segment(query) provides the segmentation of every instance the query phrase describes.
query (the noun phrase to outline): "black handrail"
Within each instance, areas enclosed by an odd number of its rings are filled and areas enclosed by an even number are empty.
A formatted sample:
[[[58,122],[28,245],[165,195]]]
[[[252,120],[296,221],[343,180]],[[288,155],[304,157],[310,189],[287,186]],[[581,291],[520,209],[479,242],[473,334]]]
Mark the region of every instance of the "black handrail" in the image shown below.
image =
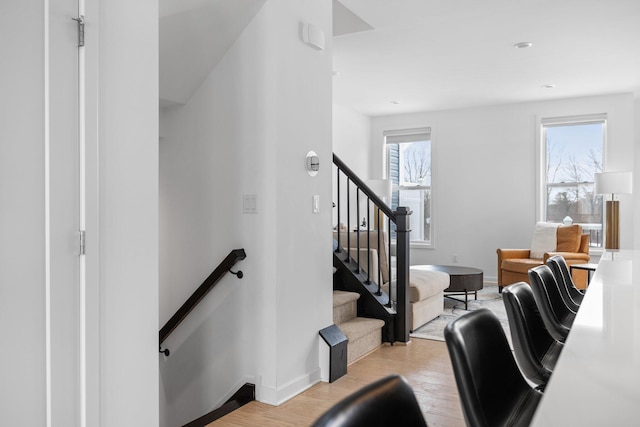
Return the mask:
[[[244,249],[233,249],[227,256],[204,281],[159,331],[159,343],[162,344],[165,340],[177,327],[204,297],[218,282],[224,275],[225,273],[229,272],[240,278],[244,277],[242,271],[234,272],[230,270],[237,262],[246,258],[246,254]],[[170,351],[160,349],[161,352],[168,356]]]
[[[396,223],[396,214],[376,193],[372,191],[366,183],[360,179],[354,171],[353,171],[340,159],[333,153],[333,162],[351,181],[355,183],[359,190],[369,197],[369,198],[386,216],[390,218],[392,222]]]

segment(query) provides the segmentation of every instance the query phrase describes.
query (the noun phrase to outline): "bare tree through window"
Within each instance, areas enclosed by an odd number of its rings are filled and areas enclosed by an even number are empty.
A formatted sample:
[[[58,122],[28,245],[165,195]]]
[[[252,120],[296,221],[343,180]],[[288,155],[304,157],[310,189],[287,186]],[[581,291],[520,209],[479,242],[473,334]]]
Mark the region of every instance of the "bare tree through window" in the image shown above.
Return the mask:
[[[431,141],[427,139],[417,139],[412,142],[402,142],[388,145],[389,167],[388,172],[394,186],[391,206],[394,210],[398,206],[406,206],[412,210],[411,221],[411,241],[431,242],[431,207],[432,203],[431,192],[431,173],[432,169],[431,156]]]
[[[545,166],[546,178],[545,190],[546,196],[546,220],[552,222],[562,222],[565,217],[570,217],[574,222],[582,225],[584,230],[593,230],[592,244],[598,247],[601,243],[602,219],[602,197],[594,192],[594,174],[602,171],[604,140],[604,121],[601,122],[555,124],[544,127],[546,154],[546,162]]]

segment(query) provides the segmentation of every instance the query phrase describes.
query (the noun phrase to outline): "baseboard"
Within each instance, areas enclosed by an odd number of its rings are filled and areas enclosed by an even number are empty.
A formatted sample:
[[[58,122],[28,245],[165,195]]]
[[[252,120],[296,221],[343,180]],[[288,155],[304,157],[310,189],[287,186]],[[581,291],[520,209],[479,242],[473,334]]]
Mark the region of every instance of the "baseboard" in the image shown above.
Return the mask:
[[[255,385],[250,383],[245,383],[235,391],[226,402],[204,415],[184,425],[183,427],[204,427],[250,402],[255,400]]]
[[[215,403],[211,406],[209,410],[212,411],[221,406],[225,404],[228,400],[232,398],[235,393],[242,387],[246,384],[256,384],[256,380],[255,377],[249,376],[244,376],[232,386],[228,392],[221,398]]]
[[[256,385],[256,400],[271,405],[278,406],[310,388],[311,387],[321,381],[320,375],[321,371],[319,367],[311,372],[292,381],[283,386],[276,389],[260,385]]]

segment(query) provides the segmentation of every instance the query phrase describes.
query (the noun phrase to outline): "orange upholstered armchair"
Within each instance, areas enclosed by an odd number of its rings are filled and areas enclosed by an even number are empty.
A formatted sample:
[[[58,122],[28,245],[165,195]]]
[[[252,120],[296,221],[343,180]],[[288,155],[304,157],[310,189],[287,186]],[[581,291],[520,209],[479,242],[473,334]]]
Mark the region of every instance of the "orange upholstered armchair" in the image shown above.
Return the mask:
[[[589,251],[589,234],[582,234],[582,229],[580,225],[561,226],[563,225],[538,222],[536,226],[531,249],[497,249],[498,272],[497,270],[499,291],[505,286],[522,281],[529,283],[528,270],[539,265],[545,264],[548,258],[555,255],[560,255],[564,257],[568,265],[586,263],[590,260]],[[578,288],[586,288],[587,282],[587,272],[582,270],[574,270],[573,279]]]

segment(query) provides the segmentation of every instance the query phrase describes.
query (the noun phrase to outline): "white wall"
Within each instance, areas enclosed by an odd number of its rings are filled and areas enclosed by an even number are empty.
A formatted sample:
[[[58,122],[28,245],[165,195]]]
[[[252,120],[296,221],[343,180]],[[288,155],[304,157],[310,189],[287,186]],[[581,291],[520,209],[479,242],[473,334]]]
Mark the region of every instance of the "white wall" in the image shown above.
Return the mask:
[[[383,178],[380,173],[372,177],[369,171],[370,165],[369,155],[371,140],[371,118],[348,108],[333,103],[333,152],[351,168],[355,172],[364,179],[375,178]]]
[[[331,2],[288,0],[268,1],[186,105],[161,111],[160,174],[160,327],[233,248],[245,248],[248,257],[235,266],[246,274],[242,280],[228,274],[166,342],[172,356],[161,360],[161,426],[180,425],[218,406],[246,381],[256,382],[258,400],[277,405],[320,379],[318,331],[331,324],[331,169]],[[328,48],[317,52],[300,41],[300,23],[311,22],[324,30]],[[317,176],[311,178],[304,169],[306,153],[312,149],[320,156],[321,168]],[[258,214],[242,214],[242,194],[257,194]],[[310,213],[313,194],[320,195],[321,214]]]
[[[635,110],[635,143],[634,141],[635,152],[633,194],[634,204],[634,208],[633,212],[640,212],[640,99],[636,99],[634,104]],[[637,214],[633,216],[634,244],[634,248],[640,248],[640,218]]]
[[[153,426],[158,425],[158,239],[158,5],[156,0],[129,1],[125,0],[95,0],[88,11],[89,27],[95,26],[98,16],[98,35],[90,41],[97,50],[98,75],[91,75],[96,93],[96,103],[90,106],[90,112],[96,121],[90,120],[88,131],[90,143],[95,134],[99,175],[96,184],[100,197],[96,202],[99,210],[96,227],[100,242],[86,249],[99,251],[98,288],[89,287],[99,295],[100,426]]]
[[[29,426],[44,425],[46,419],[45,336],[45,296],[44,162],[44,27],[44,5],[13,0],[3,4],[0,20],[0,48],[5,66],[0,67],[0,86],[3,97],[0,107],[0,196],[2,203],[0,210],[0,304],[0,329],[6,348],[0,357],[0,376],[4,385],[0,394],[0,425]]]
[[[278,50],[273,52],[276,82],[271,98],[280,107],[274,110],[274,140],[276,144],[275,183],[277,216],[275,242],[276,279],[275,284],[276,302],[268,316],[276,320],[276,340],[272,340],[274,330],[264,329],[263,349],[266,353],[275,352],[277,364],[267,370],[276,377],[262,375],[262,389],[259,396],[267,402],[282,403],[320,379],[318,330],[332,324],[332,285],[331,204],[331,175],[332,29],[332,7],[330,1],[304,0],[272,1],[269,8],[270,33]],[[322,53],[300,42],[300,26],[301,22],[309,22],[321,28],[325,33],[326,48]],[[305,170],[306,154],[311,149],[320,156],[321,170],[315,177],[310,177]],[[312,214],[312,197],[319,194],[321,214]],[[258,372],[265,372],[266,367],[258,363]],[[272,149],[275,145],[268,144],[266,149]]]
[[[459,264],[481,268],[489,281],[497,277],[496,248],[529,248],[533,226],[536,220],[536,136],[537,118],[599,113],[608,113],[608,140],[606,168],[613,170],[628,170],[633,168],[634,114],[634,96],[627,94],[456,110],[378,117],[372,119],[372,145],[371,172],[382,170],[383,130],[431,126],[434,146],[433,163],[435,249],[412,249],[411,264],[452,264],[452,254],[457,254]],[[633,246],[632,196],[621,195],[621,247],[628,248]]]
[[[332,135],[333,141],[333,152],[351,169],[363,180],[383,178],[381,172],[373,174],[370,172],[371,118],[348,108],[333,103],[333,130]],[[342,209],[346,209],[346,187],[343,175],[341,181],[341,202]],[[359,223],[357,213],[353,208],[350,220],[354,226]],[[336,182],[335,171],[332,178],[334,183],[333,187],[332,200],[337,201]],[[337,226],[337,209],[333,209],[332,222],[333,226]],[[351,192],[352,206],[356,205],[356,196]],[[342,222],[346,221],[345,210],[341,211]]]

